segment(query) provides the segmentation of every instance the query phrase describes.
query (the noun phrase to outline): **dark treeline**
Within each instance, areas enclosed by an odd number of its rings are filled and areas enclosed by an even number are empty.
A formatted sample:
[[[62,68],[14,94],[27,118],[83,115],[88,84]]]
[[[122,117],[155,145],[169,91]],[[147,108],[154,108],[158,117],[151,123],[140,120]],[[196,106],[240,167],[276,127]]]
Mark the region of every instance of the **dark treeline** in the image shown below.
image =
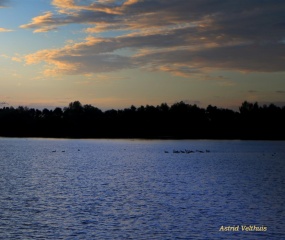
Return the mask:
[[[57,107],[53,110],[44,109],[42,110],[24,107],[12,108],[14,107],[3,107],[0,111],[0,136],[15,137],[47,137],[70,138],[165,138],[208,139],[285,139],[285,107],[280,108],[273,104],[260,106],[256,103],[243,102],[238,113],[232,110],[219,108],[210,105],[205,109],[194,105],[190,105],[183,102],[179,102],[169,106],[165,103],[158,106],[142,106],[137,108],[134,106],[121,110],[111,110],[103,111],[91,105],[82,105],[78,100],[69,104],[69,106],[62,109]]]

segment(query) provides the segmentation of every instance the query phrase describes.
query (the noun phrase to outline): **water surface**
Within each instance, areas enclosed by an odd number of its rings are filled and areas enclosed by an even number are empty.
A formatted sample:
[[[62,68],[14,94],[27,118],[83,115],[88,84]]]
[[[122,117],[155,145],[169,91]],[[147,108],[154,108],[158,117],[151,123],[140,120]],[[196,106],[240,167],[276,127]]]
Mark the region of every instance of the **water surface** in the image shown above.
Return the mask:
[[[137,140],[81,140],[0,138],[0,239],[280,239],[285,238],[284,190],[285,184],[285,142],[279,141],[216,141],[176,140],[159,141]],[[241,225],[267,226],[267,231],[256,231],[246,232],[241,230]],[[219,231],[221,226],[240,226],[240,231],[223,232]],[[185,152],[185,148],[193,153],[173,153],[173,150]]]

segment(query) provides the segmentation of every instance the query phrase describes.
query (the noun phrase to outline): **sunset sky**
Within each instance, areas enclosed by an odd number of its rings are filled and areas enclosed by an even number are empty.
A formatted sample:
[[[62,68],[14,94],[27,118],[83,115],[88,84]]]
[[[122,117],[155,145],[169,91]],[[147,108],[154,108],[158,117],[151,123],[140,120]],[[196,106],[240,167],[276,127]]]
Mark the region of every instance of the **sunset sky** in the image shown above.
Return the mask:
[[[285,106],[285,0],[96,0],[0,0],[0,41],[1,45],[0,58],[0,106],[24,106],[42,108],[63,107],[78,99],[82,104],[91,104],[101,109],[120,108],[145,105],[171,104],[180,101],[206,108],[209,104],[217,106],[236,109],[245,100],[262,104],[274,103],[280,106]]]

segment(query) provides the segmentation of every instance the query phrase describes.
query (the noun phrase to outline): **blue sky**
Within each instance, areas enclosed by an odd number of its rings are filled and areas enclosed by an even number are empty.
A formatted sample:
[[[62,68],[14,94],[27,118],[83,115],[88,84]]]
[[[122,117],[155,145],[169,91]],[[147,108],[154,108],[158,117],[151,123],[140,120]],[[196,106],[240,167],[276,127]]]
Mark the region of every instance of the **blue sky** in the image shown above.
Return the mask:
[[[244,101],[285,105],[285,2],[280,0],[253,0],[249,1],[223,0],[109,0],[76,0],[0,0],[0,39],[2,47],[0,53],[0,100],[3,106],[13,106],[46,107],[65,106],[76,100],[105,109],[165,103],[172,104],[178,101],[183,101],[205,107],[210,104],[216,106],[236,109]]]

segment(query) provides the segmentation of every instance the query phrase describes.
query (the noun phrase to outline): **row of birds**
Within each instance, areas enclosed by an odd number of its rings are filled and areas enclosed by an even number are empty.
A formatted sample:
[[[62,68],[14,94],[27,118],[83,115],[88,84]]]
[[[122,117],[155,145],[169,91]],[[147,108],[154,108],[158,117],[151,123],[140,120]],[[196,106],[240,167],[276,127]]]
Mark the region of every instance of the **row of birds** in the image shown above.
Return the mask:
[[[58,151],[55,150],[52,151],[53,153]],[[60,151],[63,152],[65,152],[65,150]],[[80,149],[77,150],[80,151]]]
[[[202,151],[200,150],[195,150],[197,151],[190,150],[184,149],[186,150],[173,150],[173,153],[187,153],[187,154],[196,152],[203,153],[205,152],[208,153],[211,151],[209,150]],[[54,150],[52,152],[54,153],[58,151]],[[169,153],[168,151],[164,151],[165,153]],[[65,150],[60,151],[63,152],[65,152]],[[80,151],[80,149],[77,150]]]
[[[202,150],[198,150],[192,151],[194,150],[190,150],[184,149],[186,150],[174,150],[171,152],[176,153],[187,153],[187,154],[196,152],[203,153],[205,152],[208,153],[210,152],[210,150],[200,151]],[[166,153],[170,153],[168,151],[164,151]]]

